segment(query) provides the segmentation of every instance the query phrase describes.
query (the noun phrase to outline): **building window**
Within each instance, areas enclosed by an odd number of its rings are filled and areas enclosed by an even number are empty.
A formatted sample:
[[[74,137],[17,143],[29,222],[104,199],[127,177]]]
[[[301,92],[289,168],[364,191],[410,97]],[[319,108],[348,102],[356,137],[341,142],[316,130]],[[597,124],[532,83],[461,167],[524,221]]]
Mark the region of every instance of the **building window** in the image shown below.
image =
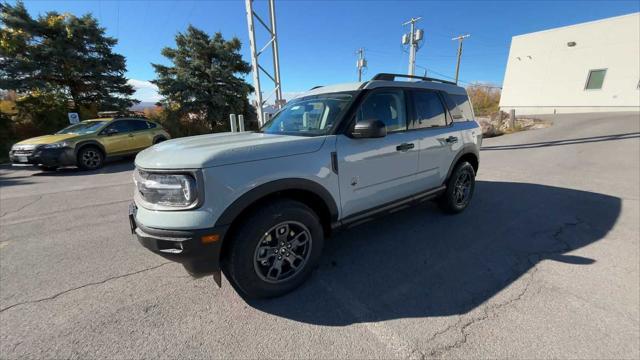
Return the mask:
[[[600,69],[596,70],[590,70],[585,88],[585,90],[589,90],[602,89],[602,87],[604,80],[606,72],[606,69]]]

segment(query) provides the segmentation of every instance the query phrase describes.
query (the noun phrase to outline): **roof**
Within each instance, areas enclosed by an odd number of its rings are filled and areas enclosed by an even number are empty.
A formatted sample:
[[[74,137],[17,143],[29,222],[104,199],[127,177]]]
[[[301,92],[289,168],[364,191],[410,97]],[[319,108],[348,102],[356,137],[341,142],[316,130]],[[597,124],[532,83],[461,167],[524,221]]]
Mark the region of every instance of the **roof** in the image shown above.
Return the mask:
[[[315,95],[338,92],[356,91],[359,90],[386,87],[395,87],[412,88],[436,90],[444,91],[451,94],[466,95],[466,92],[464,88],[457,85],[432,81],[400,81],[378,80],[370,80],[372,81],[363,82],[347,83],[316,87],[301,96],[301,97]]]
[[[516,35],[512,38],[525,37],[531,35],[535,35],[550,32],[554,32],[560,30],[565,30],[573,28],[577,28],[585,26],[588,26],[604,22],[608,22],[620,20],[626,18],[632,17],[636,17],[640,16],[640,12],[633,13],[617,16],[601,19],[575,24],[553,28],[522,34]]]

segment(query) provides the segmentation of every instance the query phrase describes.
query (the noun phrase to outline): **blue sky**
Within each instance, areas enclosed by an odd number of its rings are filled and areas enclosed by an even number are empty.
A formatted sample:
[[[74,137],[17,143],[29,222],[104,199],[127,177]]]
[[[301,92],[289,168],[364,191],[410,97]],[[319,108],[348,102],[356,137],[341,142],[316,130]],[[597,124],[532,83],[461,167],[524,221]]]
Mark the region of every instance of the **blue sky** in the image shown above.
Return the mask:
[[[425,67],[430,77],[454,76],[457,43],[450,40],[454,35],[470,33],[472,37],[465,41],[460,77],[464,83],[485,82],[501,85],[504,74],[511,36],[520,34],[640,11],[640,1],[383,1],[310,1],[276,0],[283,91],[289,96],[306,90],[316,85],[357,81],[355,50],[364,46],[369,67],[363,77],[367,78],[379,72],[407,73],[408,56],[401,45],[401,36],[407,29],[401,24],[413,16],[422,16],[419,27],[425,30],[425,40],[417,54],[417,74],[423,74]],[[248,35],[244,1],[118,1],[94,0],[90,1],[25,1],[26,6],[33,15],[49,11],[68,12],[78,15],[91,12],[107,30],[107,34],[120,40],[115,50],[127,57],[128,76],[139,91],[135,95],[141,101],[156,101],[158,97],[149,81],[156,76],[150,63],[168,63],[159,53],[164,46],[174,46],[174,36],[191,24],[210,33],[220,31],[226,37],[238,37],[243,43],[242,55],[250,63]],[[267,2],[257,1],[256,11],[267,19]],[[261,46],[267,40],[259,38],[258,42]],[[252,81],[249,74],[246,81]]]

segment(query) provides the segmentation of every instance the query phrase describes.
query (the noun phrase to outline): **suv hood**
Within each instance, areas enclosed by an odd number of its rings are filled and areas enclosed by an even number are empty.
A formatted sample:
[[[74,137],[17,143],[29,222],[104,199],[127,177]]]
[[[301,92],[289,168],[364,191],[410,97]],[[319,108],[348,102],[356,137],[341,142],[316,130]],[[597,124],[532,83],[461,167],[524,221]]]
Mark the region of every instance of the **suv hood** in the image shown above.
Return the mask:
[[[19,142],[15,145],[31,145],[50,144],[58,142],[79,136],[78,134],[59,134],[47,135],[31,138]]]
[[[156,145],[141,152],[137,155],[135,162],[138,167],[150,169],[187,169],[204,168],[231,164],[314,152],[320,149],[325,139],[325,136],[311,137],[242,132],[243,133],[228,133],[210,134],[169,140]]]

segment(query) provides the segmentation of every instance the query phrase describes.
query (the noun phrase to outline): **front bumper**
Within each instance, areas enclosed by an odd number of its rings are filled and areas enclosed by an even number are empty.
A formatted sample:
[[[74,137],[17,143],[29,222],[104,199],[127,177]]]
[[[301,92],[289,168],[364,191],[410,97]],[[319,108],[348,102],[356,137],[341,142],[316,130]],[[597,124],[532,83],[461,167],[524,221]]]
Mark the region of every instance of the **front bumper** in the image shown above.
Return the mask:
[[[228,230],[228,226],[193,230],[175,230],[151,228],[139,223],[136,217],[137,207],[133,202],[129,207],[129,218],[131,230],[141,244],[149,250],[170,260],[181,263],[190,274],[198,276],[213,274],[219,285],[220,271],[220,258],[224,236]],[[210,238],[216,238],[213,242]]]
[[[64,148],[55,148],[51,149],[41,148],[36,148],[32,151],[23,151],[13,150],[9,152],[10,161],[15,164],[26,164],[52,166],[61,166],[76,165],[76,160],[73,148],[66,147]]]

